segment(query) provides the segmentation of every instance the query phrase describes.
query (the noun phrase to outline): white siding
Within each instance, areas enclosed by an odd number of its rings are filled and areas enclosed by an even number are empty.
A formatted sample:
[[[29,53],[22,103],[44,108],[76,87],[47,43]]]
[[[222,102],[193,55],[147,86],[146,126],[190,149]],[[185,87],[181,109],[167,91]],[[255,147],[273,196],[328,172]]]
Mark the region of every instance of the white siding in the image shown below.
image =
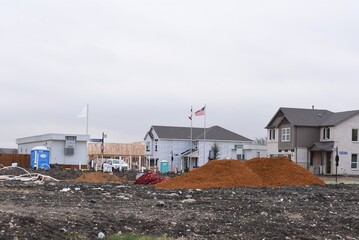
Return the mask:
[[[296,148],[295,151],[297,151],[292,154],[293,158],[291,159],[299,165],[305,168],[308,168],[309,164],[307,161],[309,160],[309,156],[308,149],[306,148]]]
[[[334,147],[338,147],[339,152],[347,152],[347,154],[340,154],[339,159],[338,174],[359,175],[359,172],[356,168],[355,170],[351,169],[351,156],[354,152],[359,155],[359,142],[352,142],[352,129],[359,129],[359,115],[357,115],[337,125],[333,130],[333,137],[335,140]],[[332,163],[333,174],[335,174],[335,160],[333,160]],[[335,152],[333,155],[335,156]]]

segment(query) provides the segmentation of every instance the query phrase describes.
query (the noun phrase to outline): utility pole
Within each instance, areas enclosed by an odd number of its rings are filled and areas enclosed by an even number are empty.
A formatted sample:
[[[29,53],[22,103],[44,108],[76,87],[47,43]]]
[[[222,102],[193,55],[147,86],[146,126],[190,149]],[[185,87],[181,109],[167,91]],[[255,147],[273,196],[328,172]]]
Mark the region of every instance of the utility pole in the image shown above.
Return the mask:
[[[106,135],[103,131],[102,133],[102,137],[101,146],[101,154],[103,159],[104,149],[104,139],[107,138],[107,133]]]

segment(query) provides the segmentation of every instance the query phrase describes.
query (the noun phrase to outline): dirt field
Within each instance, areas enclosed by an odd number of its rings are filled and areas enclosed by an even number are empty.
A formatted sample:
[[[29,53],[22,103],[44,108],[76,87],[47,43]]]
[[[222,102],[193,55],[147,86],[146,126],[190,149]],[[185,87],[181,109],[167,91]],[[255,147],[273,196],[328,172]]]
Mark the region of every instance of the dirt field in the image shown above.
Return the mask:
[[[96,239],[101,231],[107,236],[122,233],[135,233],[169,237],[175,239],[341,239],[359,239],[359,185],[343,184],[320,186],[249,188],[232,188],[197,190],[162,190],[147,186],[132,185],[136,173],[126,174],[119,173],[120,178],[125,176],[123,184],[108,183],[83,183],[74,181],[46,182],[42,184],[7,181],[0,182],[0,239]],[[74,171],[60,173],[54,170],[51,174],[61,179],[73,179],[83,173]]]

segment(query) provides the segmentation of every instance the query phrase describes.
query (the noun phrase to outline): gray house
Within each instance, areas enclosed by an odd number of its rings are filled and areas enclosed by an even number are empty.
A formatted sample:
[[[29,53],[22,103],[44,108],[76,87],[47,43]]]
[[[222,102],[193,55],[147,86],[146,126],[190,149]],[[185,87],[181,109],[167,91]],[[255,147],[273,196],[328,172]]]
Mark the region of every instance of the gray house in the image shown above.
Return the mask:
[[[359,121],[359,110],[342,112],[332,112],[327,110],[319,109],[280,108],[275,114],[266,126],[268,136],[267,149],[268,157],[285,156],[291,159],[295,162],[318,174],[343,174],[358,175],[358,165],[359,143],[358,139]],[[337,167],[335,159],[338,154],[339,160],[339,164]]]
[[[249,159],[255,157],[259,157],[266,156],[265,146],[254,145],[252,140],[223,128],[219,126],[214,126],[206,129],[202,128],[178,127],[170,126],[152,126],[146,134],[144,138],[145,144],[145,153],[147,161],[147,166],[151,168],[161,168],[161,163],[169,163],[169,170],[176,171],[182,171],[187,170],[204,165],[210,159],[214,158],[214,153],[213,149],[216,144],[219,150],[217,159]]]

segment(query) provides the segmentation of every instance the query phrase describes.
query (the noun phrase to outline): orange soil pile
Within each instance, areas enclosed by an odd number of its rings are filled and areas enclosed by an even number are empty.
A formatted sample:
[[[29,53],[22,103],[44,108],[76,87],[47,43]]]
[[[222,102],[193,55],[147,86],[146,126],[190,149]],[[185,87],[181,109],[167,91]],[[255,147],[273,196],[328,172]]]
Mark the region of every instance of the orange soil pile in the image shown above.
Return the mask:
[[[203,166],[183,175],[173,178],[155,185],[156,188],[161,189],[173,189],[188,188],[195,189],[235,187],[269,187],[290,186],[311,185],[315,184],[324,185],[324,182],[309,171],[286,158],[256,158],[248,161],[228,160],[216,160],[210,161]]]
[[[98,172],[87,172],[89,173],[85,173],[79,177],[75,179],[75,181],[80,182],[87,182],[98,183],[115,182],[121,184],[123,183],[123,179],[122,179],[119,177],[108,173]]]

